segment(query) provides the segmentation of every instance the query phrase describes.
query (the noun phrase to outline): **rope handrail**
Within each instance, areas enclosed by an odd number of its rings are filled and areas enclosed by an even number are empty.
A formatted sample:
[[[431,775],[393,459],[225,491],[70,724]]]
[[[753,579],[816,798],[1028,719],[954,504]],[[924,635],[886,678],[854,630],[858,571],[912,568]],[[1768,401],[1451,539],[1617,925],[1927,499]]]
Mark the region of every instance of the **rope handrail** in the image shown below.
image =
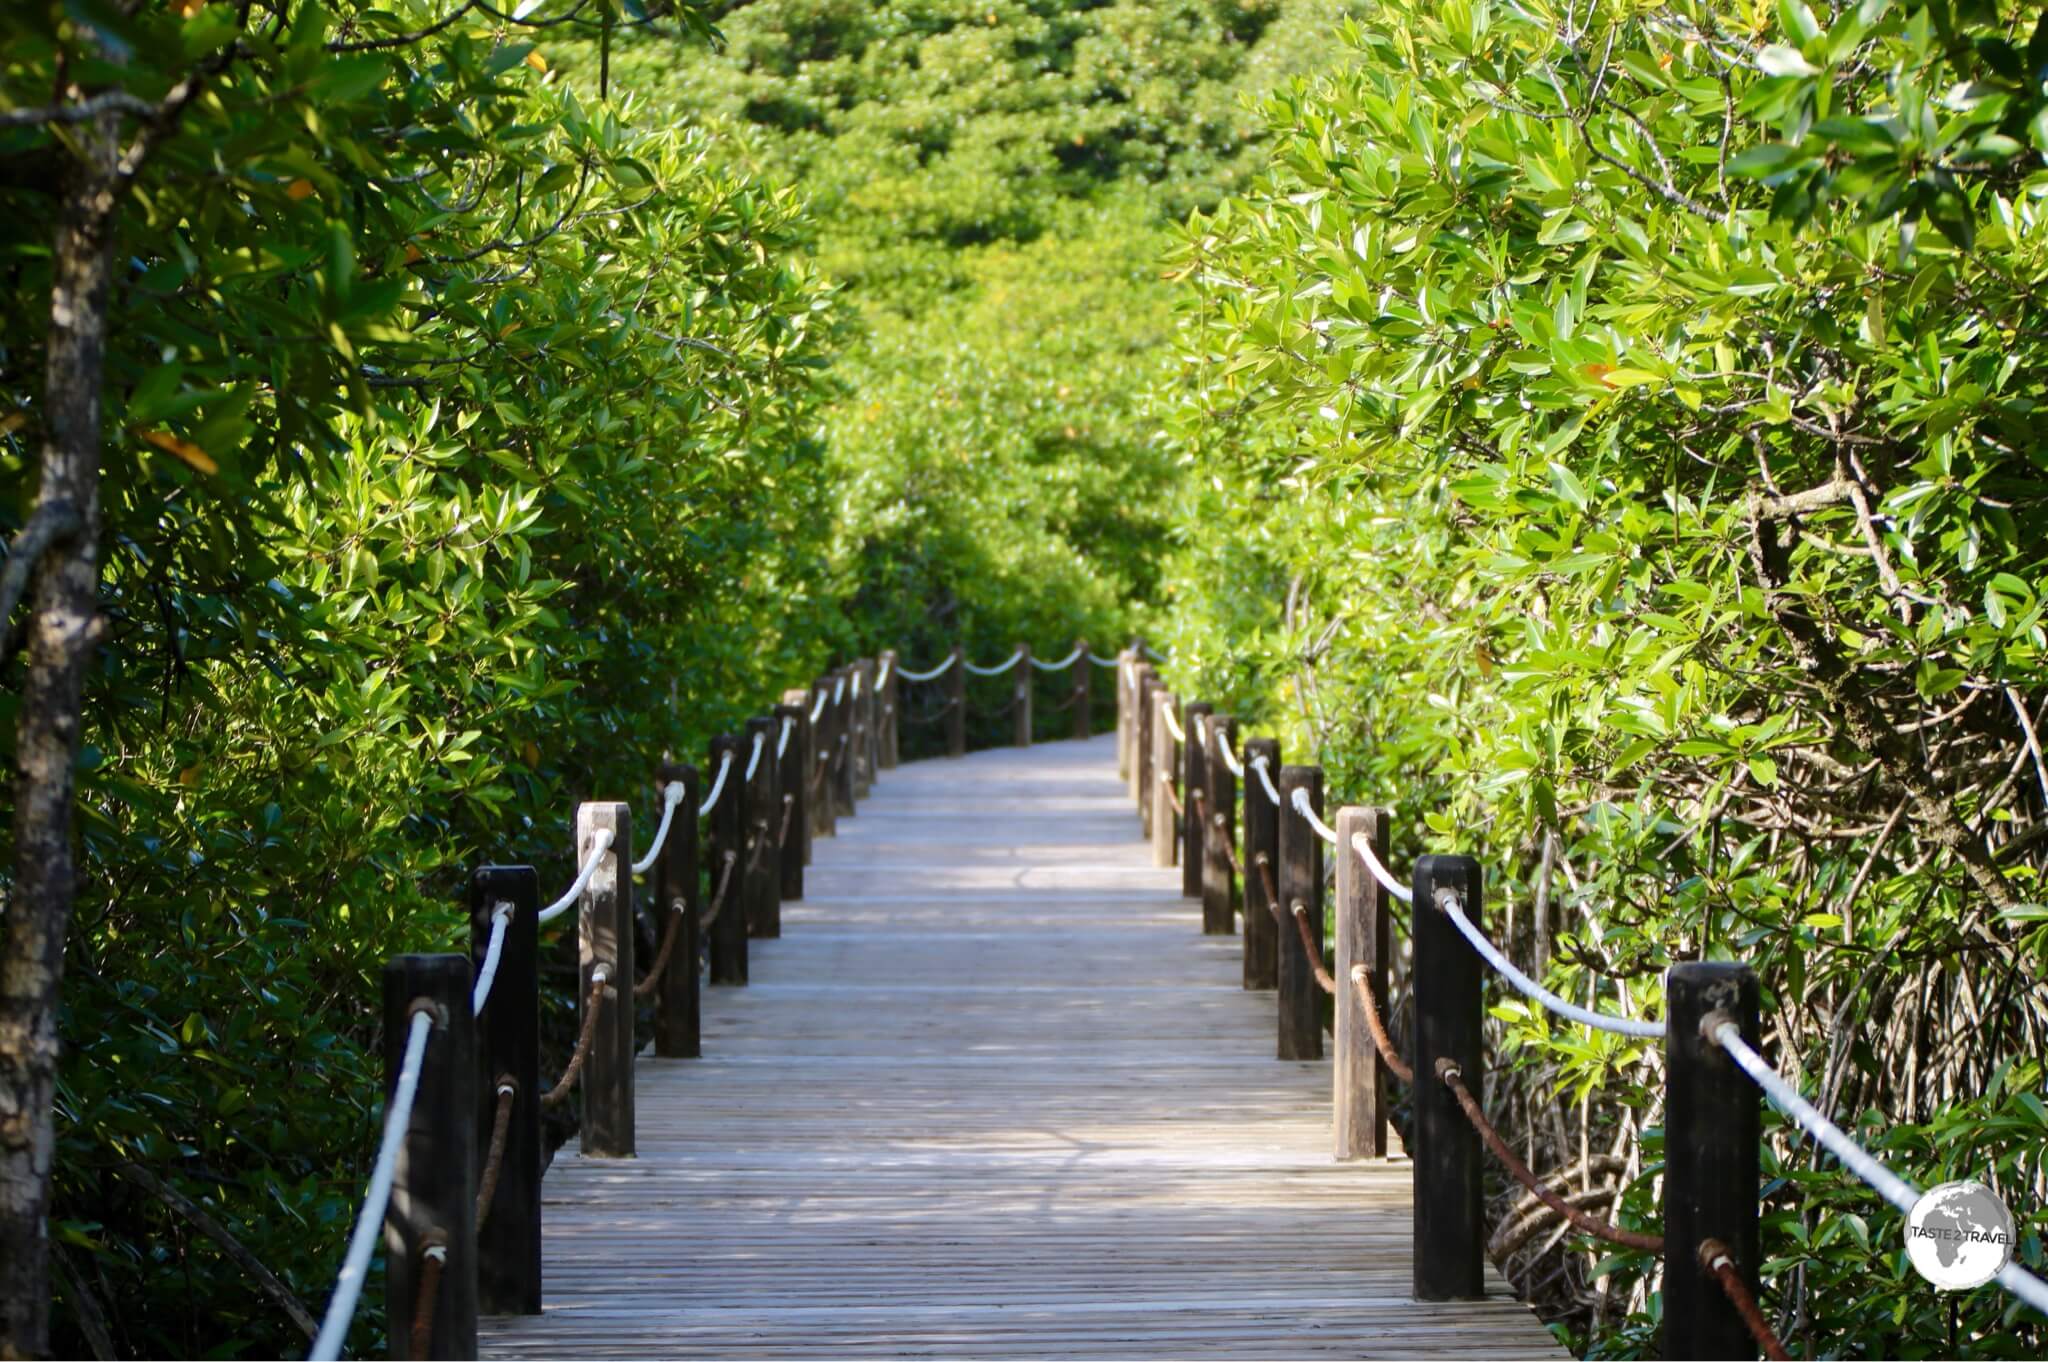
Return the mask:
[[[857,670],[852,673],[851,680],[851,689],[853,698],[858,699],[861,695],[863,675],[861,671]]]
[[[1077,645],[1064,659],[1057,662],[1048,662],[1034,657],[1030,659],[1032,666],[1039,671],[1053,672],[1065,670],[1082,657],[1085,649]]]
[[[875,684],[878,693],[882,691],[886,686],[895,662],[895,658],[886,656],[881,659]]]
[[[1725,1051],[1777,1107],[1858,1177],[1903,1214],[1909,1214],[1920,1194],[1917,1188],[1895,1174],[1858,1145],[1783,1078],[1742,1038],[1738,1024],[1724,1013],[1715,1012],[1702,1019],[1701,1031]],[[2048,1314],[2048,1283],[2011,1261],[1994,1278],[2002,1287],[2036,1309]]]
[[[923,682],[936,679],[948,671],[960,658],[958,654],[949,654],[943,662],[925,672],[918,672],[899,665],[898,674],[901,679],[916,682]]]
[[[577,876],[563,896],[538,913],[538,924],[544,926],[563,914],[576,902],[586,888],[598,865],[611,848],[614,834],[611,828],[599,828],[594,835],[589,856],[579,869]]]
[[[446,1265],[448,1253],[446,1243],[432,1243],[422,1250],[413,1319],[410,1330],[410,1356],[422,1358],[431,1355],[433,1326],[438,1303],[439,1290]]]
[[[1329,972],[1323,959],[1319,934],[1311,923],[1309,908],[1298,899],[1291,904],[1292,915],[1308,962],[1317,985],[1326,993],[1334,995],[1337,990],[1335,981]]]
[[[1207,715],[1198,714],[1193,717],[1191,724],[1195,737],[1197,747],[1206,750],[1209,742],[1208,735]]]
[[[1278,808],[1284,803],[1271,778],[1268,761],[1265,756],[1261,755],[1253,758],[1248,765],[1258,773],[1259,781],[1270,801]]]
[[[709,909],[700,917],[699,925],[700,931],[709,929],[716,920],[726,900],[738,854],[736,850],[728,849],[723,854],[723,867],[720,880]]]
[[[1664,1022],[1620,1017],[1580,1007],[1551,992],[1514,966],[1464,915],[1454,893],[1445,890],[1439,894],[1439,905],[1476,952],[1519,991],[1552,1012],[1586,1026],[1613,1033],[1658,1040],[1667,1034]]]
[[[1097,666],[1105,668],[1114,668],[1120,666],[1120,660],[1116,657],[1104,657],[1089,651],[1088,656],[1089,661]]]
[[[1337,833],[1316,814],[1313,808],[1306,788],[1298,787],[1292,791],[1290,802],[1294,810],[1301,815],[1315,833],[1329,845],[1336,845],[1339,839]]]
[[[981,676],[993,676],[1007,673],[1024,655],[1024,649],[1020,647],[1004,662],[990,667],[984,667],[969,662],[962,658],[962,665],[970,673]]]
[[[816,697],[810,716],[811,722],[815,724],[820,719],[829,700],[829,693],[821,688]]]
[[[1255,865],[1260,875],[1262,886],[1265,894],[1266,904],[1278,924],[1281,919],[1281,910],[1279,906],[1279,898],[1269,855],[1262,851],[1255,858]]]
[[[1697,1256],[1701,1267],[1716,1280],[1766,1358],[1773,1362],[1790,1362],[1790,1356],[1761,1311],[1736,1267],[1730,1250],[1719,1239],[1707,1238],[1700,1243]]]
[[[721,754],[721,762],[709,792],[706,797],[700,804],[698,811],[700,817],[708,816],[716,806],[722,792],[734,759],[732,751],[728,749]]]
[[[1171,772],[1161,771],[1158,778],[1164,789],[1170,804],[1176,817],[1184,817],[1185,813],[1182,800],[1175,786]]]
[[[498,969],[510,921],[515,910],[510,902],[499,902],[493,906],[490,934],[484,958],[477,972],[472,991],[472,1013],[480,1016],[488,1000]]]
[[[1234,778],[1243,779],[1245,775],[1245,766],[1239,757],[1233,752],[1229,743],[1219,734],[1215,746],[1224,765]]]
[[[605,997],[604,986],[608,976],[608,968],[601,963],[593,969],[582,1022],[576,1046],[562,1075],[551,1089],[542,1095],[540,1102],[545,1109],[560,1105],[571,1094],[587,1059],[594,1037],[595,1025]]]
[[[511,1112],[518,1085],[509,1074],[499,1076],[496,1085],[496,1103],[491,1136],[484,1165],[480,1176],[475,1205],[476,1228],[480,1232],[487,1223],[502,1170],[504,1156],[508,1141]]]
[[[363,1202],[319,1332],[308,1355],[309,1362],[332,1362],[338,1358],[365,1282],[369,1264],[383,1231],[385,1215],[396,1171],[396,1162],[408,1129],[418,1089],[427,1043],[434,1023],[431,1009],[420,1000],[414,1004],[398,1075],[386,1109],[382,1139]]]
[[[686,792],[682,783],[671,781],[664,787],[662,815],[654,839],[645,856],[634,862],[631,868],[634,875],[643,874],[654,865],[659,856],[671,829],[675,810],[682,800]]]
[[[1166,656],[1149,646],[1140,644],[1140,651],[1151,660],[1155,662],[1163,662],[1167,660]]]
[[[846,678],[842,676],[837,679],[833,689],[832,703],[837,706],[844,702],[846,684]]]
[[[1414,1081],[1412,1068],[1398,1053],[1392,1039],[1386,1030],[1371,988],[1369,967],[1363,963],[1352,966],[1351,978],[1359,998],[1369,1033],[1384,1065],[1398,1080],[1412,1086]]]
[[[1368,839],[1362,834],[1354,834],[1351,844],[1355,853],[1382,887],[1402,903],[1413,905],[1413,891],[1411,887],[1402,885],[1379,860]]]
[[[1174,709],[1173,705],[1161,705],[1159,712],[1168,733],[1176,743],[1185,743],[1185,734],[1179,722]]]
[[[743,778],[743,783],[752,783],[765,745],[765,731],[756,731],[748,762]]]
[[[795,726],[795,719],[784,717],[777,742],[776,755],[778,761],[785,755],[789,741]]]
[[[685,896],[677,895],[672,900],[671,911],[654,959],[649,964],[645,975],[633,988],[633,996],[637,999],[652,996],[659,988],[680,935],[680,928],[688,905]]]

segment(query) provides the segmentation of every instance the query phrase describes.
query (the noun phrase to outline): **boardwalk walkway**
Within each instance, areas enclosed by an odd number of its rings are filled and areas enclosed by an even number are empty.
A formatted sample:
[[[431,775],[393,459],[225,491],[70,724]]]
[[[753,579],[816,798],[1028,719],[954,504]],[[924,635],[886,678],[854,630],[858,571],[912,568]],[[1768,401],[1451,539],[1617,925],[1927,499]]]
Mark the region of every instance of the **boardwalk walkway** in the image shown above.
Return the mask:
[[[1328,1065],[1274,1060],[1273,996],[1241,991],[1236,938],[1202,938],[1197,905],[1178,896],[1179,872],[1151,868],[1105,738],[912,764],[883,774],[871,798],[818,847],[805,901],[783,906],[784,938],[755,944],[751,987],[708,993],[704,1060],[640,1062],[638,1159],[612,1163],[560,1153],[544,1181],[546,1314],[484,1320],[485,1356],[1559,1356],[1549,1334],[1497,1283],[1489,1301],[1423,1305],[1410,1299],[1409,1173],[1404,1163],[1336,1164],[1330,1158]]]

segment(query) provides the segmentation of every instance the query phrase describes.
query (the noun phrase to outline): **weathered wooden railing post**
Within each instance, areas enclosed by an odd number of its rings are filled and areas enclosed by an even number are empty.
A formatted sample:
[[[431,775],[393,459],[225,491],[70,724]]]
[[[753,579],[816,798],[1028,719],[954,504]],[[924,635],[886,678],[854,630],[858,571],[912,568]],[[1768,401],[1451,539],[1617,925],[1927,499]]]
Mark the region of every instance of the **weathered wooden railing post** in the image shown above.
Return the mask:
[[[966,752],[966,676],[964,647],[957,645],[950,652],[951,662],[945,676],[947,691],[947,707],[944,718],[947,757],[963,757]]]
[[[1209,738],[1204,764],[1207,782],[1203,814],[1204,829],[1202,875],[1203,930],[1206,935],[1230,935],[1236,930],[1237,890],[1231,863],[1238,826],[1236,780],[1220,755],[1235,739],[1235,719],[1211,712],[1206,725]]]
[[[1182,746],[1181,765],[1182,820],[1180,853],[1183,897],[1202,900],[1207,860],[1206,849],[1208,826],[1206,803],[1208,795],[1206,725],[1214,706],[1196,701],[1185,706],[1181,722],[1185,740]]]
[[[851,817],[857,813],[855,786],[855,768],[860,735],[857,728],[857,707],[852,691],[854,670],[850,665],[835,673],[831,707],[836,713],[835,749],[830,784],[837,817]]]
[[[1020,747],[1030,747],[1033,734],[1033,700],[1035,670],[1029,645],[1019,644],[1017,648],[1017,659],[1013,667],[1013,745]]]
[[[806,774],[807,792],[812,800],[815,835],[828,837],[836,835],[836,801],[833,796],[831,775],[837,744],[836,720],[831,700],[833,681],[828,675],[813,684],[809,713],[818,716],[811,722],[812,764]]]
[[[780,937],[781,831],[784,825],[775,749],[778,721],[770,716],[750,718],[745,727],[750,761],[756,741],[760,742],[759,758],[739,773],[747,779],[749,849],[741,867],[746,921],[750,937],[769,939]]]
[[[1353,973],[1360,970],[1383,1018],[1388,1018],[1386,976],[1391,941],[1382,888],[1352,848],[1352,838],[1362,836],[1384,865],[1387,858],[1387,817],[1383,810],[1360,807],[1340,808],[1334,823],[1336,833],[1335,951],[1330,971],[1335,981],[1333,1092],[1335,1156],[1339,1161],[1387,1156],[1384,1071],[1367,1022]]]
[[[473,1201],[478,1171],[475,1122],[477,1095],[470,959],[462,954],[395,956],[383,970],[383,1018],[386,1096],[395,1089],[416,1010],[425,1010],[432,1019],[417,1090],[385,1216],[386,1298],[390,1301],[389,1348],[393,1358],[474,1358],[477,1354],[477,1265]],[[427,1273],[439,1273],[438,1289],[423,1298],[419,1283]],[[414,1312],[423,1308],[433,1311],[429,1322]]]
[[[1091,736],[1092,728],[1093,663],[1088,641],[1079,638],[1075,645],[1078,651],[1073,669],[1075,673],[1070,702],[1074,715],[1070,734],[1077,740],[1084,740]]]
[[[871,659],[862,659],[852,664],[849,699],[853,710],[856,734],[854,743],[853,794],[856,802],[867,797],[872,787],[878,747],[876,729],[875,679],[876,665]]]
[[[1151,842],[1154,865],[1165,869],[1175,864],[1179,833],[1172,802],[1177,771],[1177,748],[1168,720],[1178,706],[1178,697],[1160,686],[1153,691],[1152,752],[1151,767],[1153,778],[1149,795],[1152,807]]]
[[[1284,766],[1277,784],[1283,802],[1279,812],[1279,870],[1277,881],[1281,912],[1278,928],[1278,1058],[1285,1060],[1322,1059],[1321,991],[1299,931],[1293,920],[1296,907],[1304,908],[1319,948],[1323,931],[1323,842],[1292,804],[1294,790],[1306,790],[1310,805],[1320,816],[1322,801],[1322,770],[1314,766]]]
[[[1143,837],[1149,841],[1153,834],[1153,818],[1156,791],[1155,758],[1156,697],[1163,684],[1147,665],[1141,663],[1135,678],[1135,697],[1137,709],[1135,720],[1132,791],[1138,809]]]
[[[1666,1062],[1664,1218],[1663,1356],[1707,1359],[1754,1358],[1755,1346],[1737,1311],[1701,1261],[1701,1244],[1717,1240],[1754,1297],[1758,1294],[1758,1202],[1760,1129],[1760,1091],[1703,1028],[1707,1018],[1732,1020],[1749,1046],[1759,1047],[1759,984],[1749,966],[1728,962],[1689,962],[1672,965],[1666,976]]]
[[[1445,913],[1445,901],[1457,904],[1470,923],[1482,925],[1482,877],[1478,861],[1464,856],[1424,855],[1414,863],[1411,929],[1415,1015],[1413,1166],[1414,1281],[1416,1298],[1427,1300],[1476,1299],[1483,1297],[1482,1151],[1480,1141],[1441,1075],[1443,1066],[1455,1064],[1471,1091],[1483,1101],[1482,1006],[1482,962]]]
[[[1250,990],[1275,989],[1278,983],[1278,928],[1266,888],[1268,873],[1277,881],[1279,866],[1279,809],[1268,796],[1254,763],[1264,757],[1268,773],[1281,771],[1281,749],[1277,738],[1245,739],[1240,748],[1246,773],[1243,800],[1243,988]]]
[[[894,649],[881,653],[881,672],[878,678],[879,743],[878,764],[881,770],[895,769],[900,761],[900,696],[899,655]]]
[[[653,869],[651,883],[655,919],[664,934],[673,922],[676,938],[657,987],[654,1020],[655,1053],[664,1058],[693,1058],[701,1056],[700,938],[699,917],[701,903],[698,813],[703,794],[700,773],[691,765],[666,763],[658,768],[658,780],[664,791],[671,782],[683,787],[667,837]]]
[[[487,954],[494,918],[502,905],[511,909],[489,997],[475,1021],[476,1145],[480,1162],[489,1147],[501,1089],[509,1089],[511,1103],[497,1182],[489,1213],[489,1234],[478,1237],[477,1280],[478,1309],[484,1314],[539,1314],[542,1310],[540,1185],[541,1159],[538,1051],[538,876],[531,866],[485,866],[472,875],[469,896],[472,968],[480,969]]]
[[[808,711],[797,698],[802,692],[790,692],[773,712],[776,724],[775,740],[780,751],[777,763],[777,787],[785,805],[786,833],[779,852],[779,898],[785,901],[800,901],[804,895],[804,870],[809,858],[809,819],[804,778],[804,729]]]
[[[602,999],[581,1081],[580,1151],[585,1157],[624,1158],[635,1155],[633,1059],[634,1055],[635,920],[631,866],[633,859],[632,821],[628,804],[613,802],[579,804],[576,819],[576,864],[583,865],[600,830],[611,830],[612,841],[586,885],[579,902],[579,1009],[591,1006],[594,974],[603,969]]]
[[[1124,648],[1117,653],[1116,684],[1116,728],[1118,775],[1124,782],[1128,793],[1134,793],[1135,709],[1134,679],[1135,657],[1133,648]]]
[[[748,936],[740,882],[746,854],[746,832],[749,815],[744,769],[748,747],[738,736],[722,735],[710,741],[707,769],[715,782],[722,762],[729,757],[732,763],[720,795],[709,816],[711,859],[708,867],[710,890],[715,896],[723,883],[726,893],[724,899],[711,901],[718,911],[710,927],[708,978],[712,985],[745,985],[748,981]]]

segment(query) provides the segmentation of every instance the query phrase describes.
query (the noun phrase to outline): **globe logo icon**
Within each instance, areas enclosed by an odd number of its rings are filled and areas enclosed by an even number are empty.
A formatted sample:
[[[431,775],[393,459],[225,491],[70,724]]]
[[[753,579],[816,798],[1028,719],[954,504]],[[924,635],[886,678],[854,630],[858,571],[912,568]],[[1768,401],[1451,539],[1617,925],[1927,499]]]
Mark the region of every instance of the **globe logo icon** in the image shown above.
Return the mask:
[[[1909,1258],[1921,1275],[1940,1289],[1955,1290],[1976,1287],[1994,1278],[2012,1259],[2015,1239],[2014,1224],[2008,1208],[1990,1188],[1973,1181],[1955,1181],[1937,1185],[1920,1196],[1907,1217],[1905,1234]]]

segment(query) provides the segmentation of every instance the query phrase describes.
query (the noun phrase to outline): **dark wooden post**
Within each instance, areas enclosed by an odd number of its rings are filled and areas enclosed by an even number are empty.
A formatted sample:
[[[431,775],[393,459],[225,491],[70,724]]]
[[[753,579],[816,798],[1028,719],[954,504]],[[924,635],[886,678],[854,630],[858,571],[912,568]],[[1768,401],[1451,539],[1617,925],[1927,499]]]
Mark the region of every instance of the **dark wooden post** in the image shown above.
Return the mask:
[[[815,803],[815,786],[810,778],[814,767],[815,737],[810,719],[812,694],[805,688],[793,688],[782,693],[783,707],[778,713],[788,712],[797,722],[789,744],[796,754],[785,762],[781,777],[786,792],[792,789],[797,793],[793,827],[798,841],[802,865],[809,866],[813,861],[816,820]]]
[[[1333,852],[1336,862],[1335,951],[1330,970],[1335,982],[1333,1093],[1335,1156],[1339,1161],[1387,1156],[1383,1069],[1353,977],[1360,970],[1383,1018],[1388,1017],[1386,970],[1390,950],[1388,921],[1382,888],[1352,848],[1353,837],[1364,837],[1384,866],[1387,855],[1387,818],[1383,810],[1349,806],[1339,810],[1334,825],[1339,838]]]
[[[1134,796],[1134,738],[1135,726],[1134,673],[1135,661],[1134,650],[1125,647],[1117,654],[1116,683],[1116,734],[1119,778],[1125,782],[1127,792]]]
[[[658,768],[658,781],[665,790],[670,783],[680,784],[683,793],[653,872],[652,889],[656,918],[664,934],[673,922],[677,937],[657,988],[654,1014],[655,1052],[660,1057],[692,1058],[701,1056],[700,940],[701,878],[697,812],[703,796],[700,774],[694,766],[665,763]]]
[[[1237,782],[1219,754],[1234,740],[1235,722],[1230,716],[1211,713],[1207,721],[1208,743],[1204,758],[1206,781],[1201,889],[1204,934],[1229,935],[1235,931],[1237,895],[1231,860],[1237,834]]]
[[[862,699],[866,740],[866,782],[861,792],[864,797],[871,791],[880,768],[883,718],[882,714],[880,665],[876,659],[869,659],[863,662],[863,676]]]
[[[1483,1102],[1482,1005],[1482,962],[1444,912],[1444,900],[1455,902],[1475,927],[1482,923],[1482,879],[1478,861],[1464,856],[1425,855],[1416,861],[1413,872],[1412,950],[1415,1006],[1413,1201],[1415,1295],[1424,1300],[1477,1299],[1483,1297],[1482,1148],[1478,1137],[1440,1075],[1440,1065],[1456,1064],[1470,1090]]]
[[[859,739],[856,724],[855,701],[851,693],[853,669],[847,666],[834,674],[831,706],[835,713],[835,739],[830,781],[836,817],[850,817],[856,815],[855,776],[856,749]]]
[[[1322,1058],[1321,990],[1293,917],[1295,906],[1306,908],[1319,948],[1323,931],[1323,843],[1304,817],[1291,806],[1294,790],[1306,790],[1311,807],[1320,815],[1322,802],[1322,770],[1314,766],[1286,766],[1277,782],[1283,803],[1279,813],[1279,870],[1277,884],[1282,912],[1278,934],[1278,1058],[1309,1061]]]
[[[880,722],[879,769],[886,770],[895,769],[900,763],[900,713],[901,681],[899,676],[900,658],[895,649],[882,652],[878,694]]]
[[[1175,864],[1179,838],[1178,824],[1172,806],[1172,785],[1179,773],[1177,763],[1178,749],[1168,722],[1169,715],[1177,712],[1178,697],[1161,687],[1153,691],[1152,754],[1151,769],[1154,774],[1149,796],[1152,802],[1151,841],[1154,866],[1168,868]]]
[[[1017,648],[1017,659],[1013,666],[1013,745],[1020,747],[1030,747],[1033,736],[1033,700],[1035,669],[1029,645],[1019,644]]]
[[[1279,868],[1279,809],[1268,796],[1253,762],[1264,756],[1268,771],[1281,771],[1281,749],[1277,739],[1253,738],[1241,743],[1242,763],[1246,771],[1243,801],[1243,844],[1241,864],[1244,879],[1243,918],[1243,987],[1249,990],[1275,989],[1278,982],[1278,928],[1266,890],[1266,876],[1259,868],[1263,860],[1277,884]]]
[[[964,648],[956,644],[950,653],[951,663],[945,677],[948,707],[944,719],[947,757],[964,757],[966,750],[966,679]]]
[[[1707,1359],[1754,1358],[1756,1349],[1737,1312],[1701,1263],[1700,1244],[1718,1239],[1754,1296],[1758,1293],[1758,1207],[1760,1123],[1760,1092],[1702,1027],[1708,1018],[1734,1021],[1750,1047],[1759,1047],[1759,984],[1749,966],[1728,962],[1675,963],[1667,973],[1664,1225],[1666,1249],[1662,1330],[1664,1356]]]
[[[1082,741],[1092,735],[1092,684],[1094,665],[1087,639],[1080,639],[1075,642],[1078,654],[1073,665],[1074,679],[1070,702],[1073,708],[1072,737]]]
[[[1147,665],[1138,669],[1135,693],[1137,707],[1133,762],[1133,792],[1138,808],[1143,836],[1149,841],[1152,837],[1156,779],[1154,772],[1155,748],[1154,730],[1157,710],[1156,695],[1163,685]]]
[[[856,803],[868,796],[872,783],[875,748],[874,663],[862,658],[849,667],[849,686],[848,699],[853,721],[854,738],[851,744],[852,761],[852,794]]]
[[[383,970],[385,1084],[387,1101],[396,1086],[416,1011],[433,1019],[422,1061],[417,1093],[396,1165],[396,1174],[385,1216],[386,1298],[390,1303],[389,1349],[393,1358],[474,1358],[477,1354],[477,1268],[473,1200],[477,1176],[475,1114],[477,1102],[471,966],[468,956],[413,954],[391,958]],[[420,1300],[419,1283],[430,1255],[439,1258],[440,1285],[433,1299],[433,1318],[423,1351],[413,1352],[414,1308]]]
[[[1198,702],[1186,705],[1181,721],[1186,740],[1183,745],[1181,791],[1183,810],[1180,854],[1184,898],[1203,899],[1207,857],[1208,824],[1207,811],[1207,720],[1214,706]]]
[[[707,768],[714,783],[722,761],[729,757],[732,763],[719,798],[710,815],[710,846],[712,854],[708,867],[710,891],[715,895],[725,874],[726,856],[735,856],[727,896],[710,928],[708,981],[713,985],[745,985],[748,980],[748,952],[745,910],[741,897],[741,874],[746,854],[747,805],[744,769],[748,745],[735,735],[721,735],[710,742]]]
[[[780,752],[777,764],[777,787],[784,805],[787,831],[779,851],[779,898],[784,901],[800,901],[804,894],[804,871],[808,856],[808,818],[803,777],[804,748],[803,733],[807,712],[801,702],[786,698],[773,712],[776,724],[775,739]]]
[[[784,821],[778,778],[778,762],[775,751],[778,721],[769,716],[750,718],[745,728],[750,769],[740,773],[747,777],[748,832],[750,845],[740,869],[749,936],[770,939],[780,937],[780,888],[781,866],[780,844]],[[758,760],[753,757],[757,740],[760,746]]]
[[[815,716],[811,725],[813,749],[811,756],[812,764],[808,776],[815,814],[816,835],[836,836],[837,806],[832,792],[833,764],[838,748],[836,718],[831,700],[833,680],[828,676],[814,683],[810,713]]]
[[[538,1058],[538,877],[530,866],[485,866],[472,875],[469,897],[473,969],[482,969],[495,917],[502,905],[511,909],[493,983],[482,1011],[476,1014],[476,1146],[480,1168],[488,1153],[500,1090],[509,1089],[511,1106],[487,1233],[478,1238],[477,1281],[478,1308],[484,1314],[539,1314],[542,1308],[540,1179],[542,1170]]]
[[[633,849],[630,809],[625,803],[583,803],[577,808],[576,864],[583,865],[600,830],[609,829],[614,837],[579,899],[579,1008],[589,1007],[594,973],[604,970],[601,1008],[580,1081],[582,1096],[580,1150],[585,1157],[626,1158],[635,1154],[633,1058],[634,1054],[635,920],[631,868]]]

